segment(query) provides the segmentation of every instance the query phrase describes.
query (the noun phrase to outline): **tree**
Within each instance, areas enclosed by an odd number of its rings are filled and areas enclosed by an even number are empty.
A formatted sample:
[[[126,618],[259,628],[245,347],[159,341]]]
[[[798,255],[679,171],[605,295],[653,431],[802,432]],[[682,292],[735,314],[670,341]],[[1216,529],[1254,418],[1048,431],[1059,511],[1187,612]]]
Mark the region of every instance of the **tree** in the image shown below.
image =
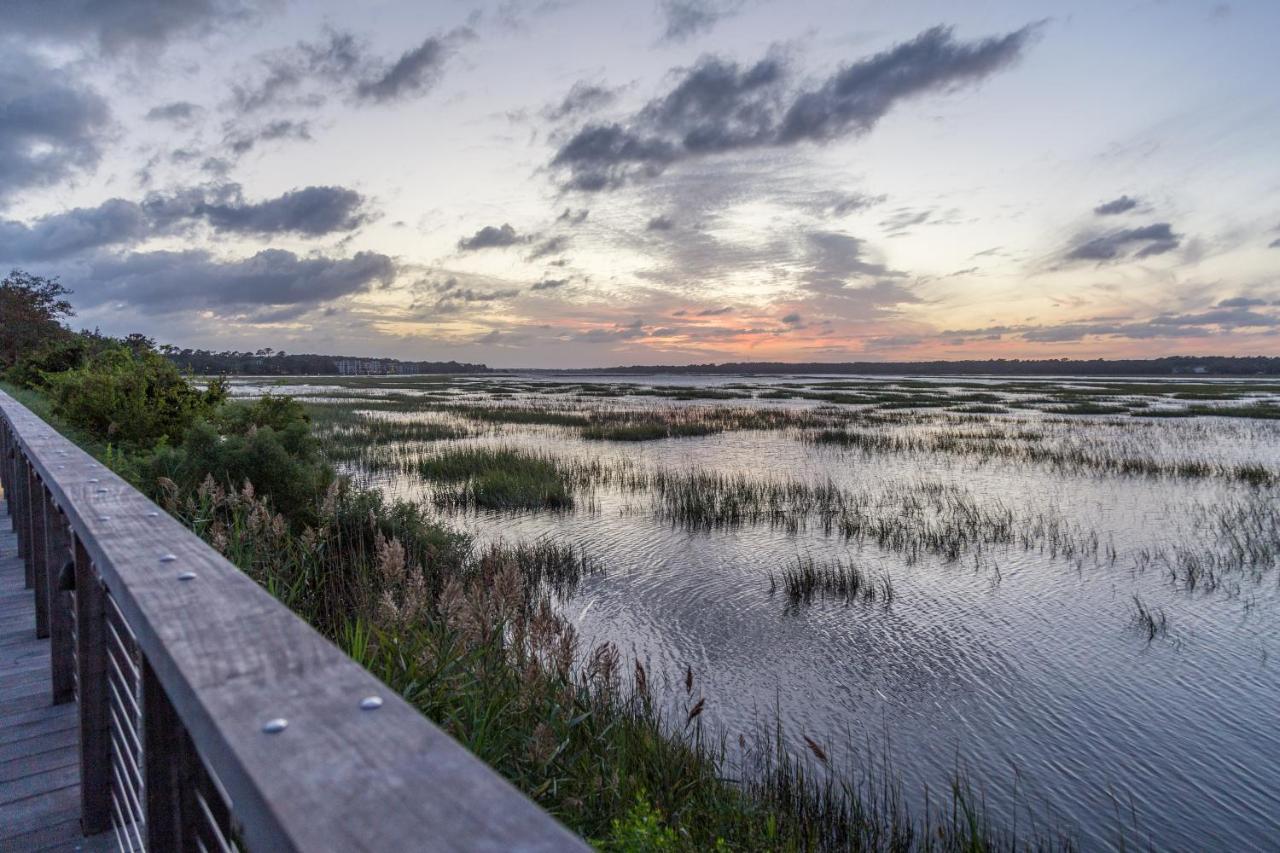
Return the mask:
[[[13,270],[0,284],[0,366],[9,367],[21,356],[71,334],[62,324],[62,320],[74,315],[71,303],[65,298],[72,293],[56,279],[33,275],[20,270]]]

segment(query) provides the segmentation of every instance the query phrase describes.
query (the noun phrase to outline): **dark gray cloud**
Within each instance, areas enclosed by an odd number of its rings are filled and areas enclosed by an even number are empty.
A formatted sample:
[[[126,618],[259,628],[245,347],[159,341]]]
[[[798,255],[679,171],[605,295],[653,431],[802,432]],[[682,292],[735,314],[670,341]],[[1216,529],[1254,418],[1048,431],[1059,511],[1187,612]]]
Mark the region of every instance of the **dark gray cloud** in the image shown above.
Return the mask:
[[[1216,308],[1244,308],[1264,306],[1268,304],[1266,300],[1257,298],[1245,297],[1235,297],[1226,299],[1217,303]]]
[[[390,64],[370,55],[367,46],[352,33],[331,29],[318,41],[300,41],[292,46],[259,55],[254,72],[232,85],[231,105],[241,115],[270,108],[293,107],[316,108],[335,94],[366,103],[385,103],[425,93],[438,82],[447,61],[461,42],[475,37],[471,30],[462,28],[446,34],[429,37]]]
[[[658,10],[662,19],[664,30],[661,40],[669,42],[683,42],[710,31],[721,21],[736,14],[742,6],[741,0],[660,0]]]
[[[557,222],[565,223],[571,226],[575,226],[584,222],[587,218],[590,211],[585,208],[576,210],[566,207],[562,213],[557,218]]]
[[[672,230],[675,226],[675,222],[667,216],[659,215],[649,219],[646,225],[646,230],[651,231],[667,231]]]
[[[185,125],[190,123],[202,112],[202,108],[192,102],[184,101],[178,101],[153,107],[146,113],[145,118],[150,121],[165,121],[180,125]]]
[[[431,89],[440,79],[445,64],[460,42],[476,38],[474,32],[468,28],[460,28],[446,35],[429,37],[417,47],[406,52],[394,63],[358,84],[354,91],[359,100],[383,103],[419,95]]]
[[[331,186],[313,186],[288,192],[276,198],[256,203],[239,202],[203,205],[196,211],[218,230],[243,233],[272,234],[294,233],[306,236],[318,236],[336,232],[354,230],[366,221],[363,196],[354,190]]]
[[[353,230],[366,221],[365,199],[355,191],[339,187],[309,187],[288,192],[278,197],[255,202],[246,202],[237,184],[222,184],[149,194],[141,203],[114,197],[93,208],[78,208],[41,217],[29,223],[0,219],[0,260],[13,263],[55,261],[99,249],[135,245],[151,237],[170,233],[204,221],[217,231],[264,236],[287,234],[314,237]]]
[[[1123,195],[1117,198],[1099,205],[1092,210],[1096,215],[1103,216],[1120,214],[1131,210],[1138,206],[1139,201],[1136,199],[1127,195]]]
[[[531,290],[536,291],[542,291],[558,289],[570,283],[568,279],[550,279],[548,278],[531,285]]]
[[[950,28],[935,27],[906,42],[838,70],[815,88],[792,88],[786,63],[775,55],[748,66],[712,57],[704,58],[684,73],[670,92],[651,101],[626,122],[588,124],[564,142],[556,152],[550,165],[564,175],[564,187],[595,192],[658,174],[673,163],[696,156],[768,146],[786,146],[803,142],[824,143],[838,138],[865,134],[900,101],[928,93],[947,92],[982,80],[1016,61],[1041,27],[1034,23],[1008,34],[969,42],[956,41]]]
[[[317,106],[325,100],[327,91],[350,87],[355,79],[367,71],[371,63],[363,47],[352,33],[328,30],[323,41],[311,42],[301,41],[290,47],[269,52],[258,57],[259,73],[232,84],[232,104],[239,113],[248,113],[268,107],[289,106]],[[324,83],[326,91],[316,91],[315,83]]]
[[[1091,261],[1106,262],[1131,258],[1140,259],[1166,253],[1175,249],[1180,245],[1181,235],[1173,231],[1169,223],[1162,222],[1129,229],[1121,229],[1101,235],[1078,238],[1075,245],[1066,252],[1065,259],[1069,261]]]
[[[803,319],[802,315],[797,312],[792,312],[780,318],[782,323],[789,326],[798,326],[802,324]]]
[[[151,220],[138,204],[118,198],[109,200],[95,208],[77,208],[67,212],[41,217],[29,225],[15,221],[0,221],[0,257],[11,264],[55,260],[106,246],[137,242],[147,237],[152,227]]]
[[[107,102],[95,91],[82,85],[64,69],[50,66],[36,56],[13,47],[0,51],[0,207],[5,205],[22,190],[66,181],[77,173],[93,171],[100,159],[103,139],[109,129],[111,117]]]
[[[230,128],[225,140],[228,150],[237,157],[245,155],[261,142],[284,140],[309,141],[312,139],[310,125],[308,121],[297,121],[289,119],[279,119],[255,128]]]
[[[812,232],[807,235],[806,253],[808,268],[802,276],[803,281],[810,290],[830,295],[839,295],[845,292],[850,279],[883,277],[899,275],[882,264],[866,260],[864,256],[864,241],[850,235],[836,232]]]
[[[1277,238],[1273,240],[1268,244],[1268,248],[1280,248],[1280,238]]]
[[[508,247],[523,242],[527,242],[527,238],[520,236],[510,224],[505,223],[500,226],[484,226],[470,237],[459,239],[458,248],[463,251],[474,251],[483,249]]]
[[[705,317],[718,316],[730,313],[734,310],[731,306],[723,306],[717,307],[703,309],[697,312],[696,316]]]
[[[83,274],[66,277],[85,308],[104,303],[126,303],[133,310],[149,313],[166,313],[195,309],[210,309],[221,313],[284,306],[307,308],[332,300],[369,290],[378,284],[390,284],[396,273],[396,266],[390,257],[372,252],[362,252],[349,259],[322,257],[301,257],[287,251],[270,248],[245,259],[222,261],[205,251],[131,253],[93,262]]]
[[[542,240],[535,245],[527,256],[526,260],[535,260],[563,253],[569,245],[568,237],[557,235]]]
[[[555,122],[578,118],[597,111],[611,104],[616,100],[619,90],[583,81],[576,82],[563,99],[557,104],[543,109],[543,116],[549,120]]]
[[[253,19],[261,12],[280,4],[274,0],[128,0],[5,0],[3,7],[4,28],[7,34],[52,41],[93,41],[106,53],[128,48],[159,48],[174,37],[203,35],[216,28]]]

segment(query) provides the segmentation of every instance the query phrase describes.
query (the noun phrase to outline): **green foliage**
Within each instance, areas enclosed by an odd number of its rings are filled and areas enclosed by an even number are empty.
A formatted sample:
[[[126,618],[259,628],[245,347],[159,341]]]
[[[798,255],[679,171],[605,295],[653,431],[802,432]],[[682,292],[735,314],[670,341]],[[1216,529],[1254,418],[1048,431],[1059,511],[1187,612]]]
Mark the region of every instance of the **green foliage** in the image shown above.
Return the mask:
[[[661,812],[656,811],[641,792],[636,795],[636,802],[623,817],[612,821],[610,837],[596,845],[599,849],[611,853],[646,853],[678,849],[678,838],[674,830],[665,824]]]
[[[7,379],[20,387],[38,389],[45,386],[48,374],[62,373],[81,367],[90,354],[90,341],[87,337],[78,335],[56,337],[42,345],[22,353],[5,374]]]
[[[179,442],[194,423],[210,416],[226,397],[225,385],[217,380],[203,390],[195,387],[167,360],[152,351],[136,352],[122,345],[105,347],[76,369],[54,374],[44,374],[55,414],[99,440],[139,449]]]
[[[451,448],[419,462],[419,473],[424,478],[448,483],[462,482],[459,488],[439,488],[435,493],[436,503],[459,508],[479,507],[489,509],[565,509],[573,506],[572,488],[567,475],[552,459],[529,454],[513,448]]]
[[[304,406],[291,398],[267,395],[251,404],[229,402],[206,419],[191,423],[179,448],[160,447],[152,454],[144,479],[152,491],[163,476],[185,491],[194,489],[209,477],[224,488],[238,490],[248,481],[260,493],[270,497],[274,506],[288,518],[299,523],[312,523],[319,503],[335,474],[319,453]]]
[[[56,279],[37,276],[15,269],[0,282],[0,367],[10,367],[22,356],[43,346],[54,339],[68,336],[69,332],[61,325],[61,320],[73,314],[72,306],[66,298],[71,292]]]

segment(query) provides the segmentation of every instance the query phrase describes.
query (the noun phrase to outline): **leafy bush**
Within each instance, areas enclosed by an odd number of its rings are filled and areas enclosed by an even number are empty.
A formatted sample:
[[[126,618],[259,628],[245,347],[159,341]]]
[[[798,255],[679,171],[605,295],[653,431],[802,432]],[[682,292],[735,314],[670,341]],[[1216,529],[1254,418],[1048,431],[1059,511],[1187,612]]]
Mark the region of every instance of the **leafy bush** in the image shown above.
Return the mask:
[[[85,336],[76,335],[55,338],[41,347],[27,351],[19,355],[16,361],[4,375],[7,380],[22,388],[39,389],[45,386],[48,374],[62,373],[81,367],[90,354],[90,342]]]
[[[144,478],[152,492],[161,476],[173,481],[184,491],[193,490],[210,477],[222,487],[236,491],[249,481],[258,493],[269,496],[276,510],[299,524],[313,522],[318,506],[335,474],[319,453],[305,409],[292,398],[267,396],[251,404],[228,403],[207,419],[192,423],[179,447],[160,447],[153,453]]]
[[[170,361],[151,351],[136,352],[122,345],[108,345],[80,367],[56,374],[44,374],[55,414],[100,440],[142,449],[181,441],[187,430],[197,421],[209,418],[226,397],[225,384],[216,380],[203,390],[192,385]]]

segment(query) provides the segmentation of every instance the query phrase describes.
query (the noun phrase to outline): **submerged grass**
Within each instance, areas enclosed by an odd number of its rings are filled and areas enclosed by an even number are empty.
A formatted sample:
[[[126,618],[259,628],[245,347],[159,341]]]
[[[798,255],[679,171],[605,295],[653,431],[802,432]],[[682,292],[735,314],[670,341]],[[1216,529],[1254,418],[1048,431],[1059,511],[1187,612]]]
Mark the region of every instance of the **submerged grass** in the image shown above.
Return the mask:
[[[780,586],[791,606],[807,604],[818,598],[839,600],[849,604],[856,602],[864,604],[882,603],[886,608],[894,600],[894,588],[888,574],[875,577],[851,562],[840,561],[818,562],[810,557],[797,559],[795,563],[782,569],[777,576],[770,574],[770,592]]]

